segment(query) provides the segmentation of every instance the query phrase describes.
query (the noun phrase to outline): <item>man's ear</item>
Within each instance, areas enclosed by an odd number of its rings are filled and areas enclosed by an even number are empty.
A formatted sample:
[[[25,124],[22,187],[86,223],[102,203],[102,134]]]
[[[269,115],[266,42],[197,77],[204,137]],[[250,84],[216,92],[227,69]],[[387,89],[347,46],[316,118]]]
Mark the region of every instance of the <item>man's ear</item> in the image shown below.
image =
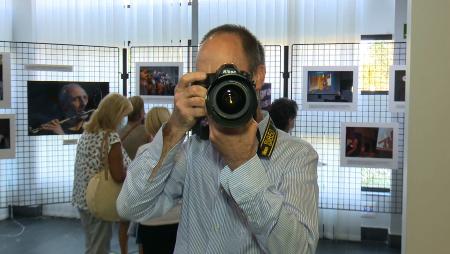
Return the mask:
[[[253,78],[255,82],[255,89],[256,91],[260,91],[261,88],[264,83],[266,71],[266,69],[265,65],[261,64],[260,66],[259,64],[254,75],[254,78]]]

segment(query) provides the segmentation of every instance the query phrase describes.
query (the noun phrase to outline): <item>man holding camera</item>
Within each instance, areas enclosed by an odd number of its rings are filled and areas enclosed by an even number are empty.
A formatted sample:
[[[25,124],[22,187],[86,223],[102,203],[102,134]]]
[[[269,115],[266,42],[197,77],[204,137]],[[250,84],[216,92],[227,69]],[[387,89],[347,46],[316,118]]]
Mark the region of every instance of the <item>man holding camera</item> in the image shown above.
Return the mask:
[[[117,207],[120,215],[132,220],[142,221],[164,214],[181,199],[183,204],[175,249],[175,253],[314,253],[319,236],[317,216],[318,208],[317,163],[318,157],[311,145],[276,129],[268,117],[251,100],[264,83],[265,71],[263,46],[246,28],[232,25],[223,25],[210,31],[202,41],[197,60],[197,72],[187,73],[180,80],[175,90],[173,114],[154,139],[132,163],[118,200]],[[207,141],[195,134],[184,140],[188,131],[192,129],[201,118],[206,116],[209,124],[209,132]],[[235,105],[241,105],[245,112],[235,109]],[[242,79],[246,72],[250,80]],[[249,90],[247,84],[252,84]]]

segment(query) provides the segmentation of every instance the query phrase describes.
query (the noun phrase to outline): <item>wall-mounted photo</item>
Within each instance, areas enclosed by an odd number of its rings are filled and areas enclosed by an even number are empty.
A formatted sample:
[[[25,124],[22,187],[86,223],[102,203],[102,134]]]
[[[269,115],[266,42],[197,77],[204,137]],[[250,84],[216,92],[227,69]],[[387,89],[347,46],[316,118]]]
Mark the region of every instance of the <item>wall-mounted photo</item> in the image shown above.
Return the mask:
[[[10,90],[11,84],[10,57],[10,53],[0,53],[0,108],[10,108],[11,98]]]
[[[153,102],[155,103],[159,101],[168,102],[172,102],[174,91],[179,79],[182,75],[183,71],[183,64],[180,62],[149,62],[145,63],[136,63],[136,78],[137,82],[136,87],[136,95],[142,96],[143,99],[147,102]]]
[[[15,115],[11,114],[4,114],[0,115],[0,159],[4,159],[13,158],[15,157],[16,139],[16,126]]]
[[[392,112],[404,112],[405,106],[405,101],[406,79],[406,66],[390,66],[390,79],[389,77],[390,84],[389,92],[390,102],[390,108]]]
[[[28,97],[28,131],[29,135],[48,135],[81,134],[83,131],[83,124],[89,120],[90,116],[97,107],[100,102],[109,92],[109,82],[86,82],[64,81],[28,81],[27,85]]]
[[[264,83],[260,91],[260,106],[262,110],[269,110],[271,103],[271,83]]]
[[[394,169],[398,168],[397,162],[398,140],[398,124],[394,123],[341,123],[341,133],[340,140],[341,144],[340,151],[340,160],[341,158],[340,166],[378,168],[389,168]]]
[[[355,66],[307,66],[303,68],[302,104],[302,110],[321,111],[357,111],[357,98],[358,68]]]

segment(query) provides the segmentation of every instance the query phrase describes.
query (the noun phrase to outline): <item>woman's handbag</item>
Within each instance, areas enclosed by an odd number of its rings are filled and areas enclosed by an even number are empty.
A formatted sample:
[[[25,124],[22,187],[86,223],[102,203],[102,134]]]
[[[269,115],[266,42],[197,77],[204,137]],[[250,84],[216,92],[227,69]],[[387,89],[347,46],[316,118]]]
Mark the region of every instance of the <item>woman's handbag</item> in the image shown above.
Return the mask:
[[[120,219],[116,207],[116,201],[121,190],[123,184],[115,182],[111,175],[109,168],[108,159],[109,136],[109,132],[106,131],[103,142],[103,150],[101,154],[102,162],[102,169],[92,177],[89,182],[86,191],[86,201],[90,212],[96,217],[105,221],[119,221]]]

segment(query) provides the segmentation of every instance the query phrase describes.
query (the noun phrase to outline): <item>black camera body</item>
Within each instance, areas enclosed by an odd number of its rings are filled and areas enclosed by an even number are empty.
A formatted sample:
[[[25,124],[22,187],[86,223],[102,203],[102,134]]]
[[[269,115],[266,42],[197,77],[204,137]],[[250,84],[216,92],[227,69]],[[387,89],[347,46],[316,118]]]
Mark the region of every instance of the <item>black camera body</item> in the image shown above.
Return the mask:
[[[226,128],[238,128],[248,123],[250,119],[255,117],[258,103],[255,87],[251,74],[240,70],[233,64],[224,64],[218,69],[216,73],[211,73],[207,74],[207,78],[202,82],[194,83],[196,85],[201,85],[207,88],[206,107],[208,113],[216,123]],[[192,129],[193,133],[199,135],[202,139],[207,139],[209,135],[209,129],[205,119],[200,119]]]

